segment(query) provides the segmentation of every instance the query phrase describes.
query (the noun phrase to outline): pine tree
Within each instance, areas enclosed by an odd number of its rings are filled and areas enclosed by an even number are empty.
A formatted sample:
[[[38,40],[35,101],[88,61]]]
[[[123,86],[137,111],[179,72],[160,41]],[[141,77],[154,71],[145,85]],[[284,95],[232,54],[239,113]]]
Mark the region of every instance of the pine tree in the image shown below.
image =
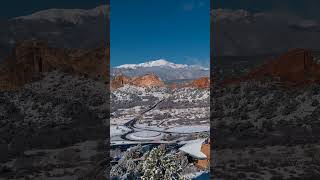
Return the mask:
[[[179,164],[177,160],[177,156],[174,154],[166,153],[166,151],[164,147],[160,146],[161,147],[153,148],[150,152],[146,157],[145,161],[142,162],[142,174],[143,174],[141,178],[143,180],[178,180],[185,179],[181,176],[182,168],[180,164]]]

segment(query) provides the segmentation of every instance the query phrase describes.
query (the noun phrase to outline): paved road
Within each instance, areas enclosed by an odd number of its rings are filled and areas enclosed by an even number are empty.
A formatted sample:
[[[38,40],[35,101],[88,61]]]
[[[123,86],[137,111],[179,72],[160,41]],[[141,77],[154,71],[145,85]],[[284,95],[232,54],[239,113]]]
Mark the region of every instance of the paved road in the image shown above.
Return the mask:
[[[161,103],[166,99],[163,99],[161,100],[146,110],[142,112],[131,120],[123,125],[130,129],[130,131],[122,135],[121,136],[122,139],[132,141],[143,141],[141,140],[135,140],[129,139],[128,140],[127,135],[131,134],[135,132],[135,129],[143,130],[147,131],[151,131],[155,132],[164,133],[185,134],[189,134],[191,133],[181,132],[171,132],[163,130],[152,129],[146,128],[136,127],[135,125],[138,120],[146,113],[154,109]],[[195,134],[200,132],[192,132],[192,134]],[[150,141],[149,139],[148,141]]]
[[[137,127],[134,126],[136,123],[142,116],[143,115],[148,112],[156,108],[160,103],[164,101],[164,99],[161,100],[152,106],[148,109],[142,112],[131,120],[125,123],[124,126],[125,126],[130,129],[131,129],[130,131],[122,135],[121,134],[121,138],[125,140],[128,140],[133,141],[125,137],[128,135],[135,132],[135,130],[133,130]]]

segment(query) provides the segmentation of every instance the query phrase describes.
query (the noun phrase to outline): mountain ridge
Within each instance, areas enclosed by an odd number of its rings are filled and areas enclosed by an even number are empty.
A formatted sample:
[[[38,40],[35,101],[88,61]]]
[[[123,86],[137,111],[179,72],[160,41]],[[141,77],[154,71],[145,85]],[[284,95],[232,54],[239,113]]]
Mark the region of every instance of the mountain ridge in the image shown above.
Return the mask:
[[[118,66],[111,68],[111,76],[114,77],[120,75],[125,75],[131,77],[142,76],[145,74],[151,73],[156,75],[162,79],[164,81],[178,80],[187,79],[196,79],[202,77],[209,77],[210,73],[210,69],[199,65],[176,64],[166,60],[162,59],[158,59],[158,60],[143,62],[145,63],[135,64],[126,64]]]
[[[19,42],[29,40],[37,40],[46,41],[50,47],[80,49],[97,48],[107,46],[109,46],[109,5],[102,5],[91,9],[64,9],[46,10],[35,12],[34,14],[7,19],[0,20],[1,27],[3,27],[0,33],[0,45],[1,49],[0,56],[0,63],[2,63],[5,58],[9,56],[15,45]]]
[[[149,61],[143,63],[135,64],[125,64],[118,66],[117,66],[113,68],[122,69],[120,68],[129,69],[135,69],[141,67],[163,67],[180,68],[197,67],[200,69],[207,70],[209,70],[209,68],[204,67],[200,65],[196,65],[178,64],[174,63],[164,59],[159,59],[155,60]]]
[[[54,23],[60,20],[67,22],[73,23],[74,24],[81,23],[83,22],[82,18],[85,17],[89,17],[104,16],[108,15],[108,10],[109,6],[107,5],[101,5],[91,9],[59,9],[55,8],[38,11],[28,15],[23,16],[19,16],[11,19],[12,20],[46,20]]]

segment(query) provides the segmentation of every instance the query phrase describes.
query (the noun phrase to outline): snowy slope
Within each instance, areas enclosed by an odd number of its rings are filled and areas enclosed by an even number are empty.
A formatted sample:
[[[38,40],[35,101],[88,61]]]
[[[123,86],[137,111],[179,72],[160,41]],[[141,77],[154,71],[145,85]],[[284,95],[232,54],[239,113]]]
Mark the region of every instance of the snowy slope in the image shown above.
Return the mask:
[[[186,68],[189,66],[185,64],[176,64],[163,59],[158,59],[160,60],[149,61],[144,63],[136,64],[126,64],[115,67],[118,68],[122,68],[135,69],[141,67],[162,67],[179,68]]]
[[[182,68],[196,68],[204,70],[208,70],[210,69],[200,66],[193,65],[181,64],[176,64],[168,61],[164,59],[157,59],[159,60],[149,61],[144,63],[136,64],[124,64],[116,67],[114,68],[121,69],[121,68],[128,69],[134,69],[148,67],[164,67],[177,69]]]

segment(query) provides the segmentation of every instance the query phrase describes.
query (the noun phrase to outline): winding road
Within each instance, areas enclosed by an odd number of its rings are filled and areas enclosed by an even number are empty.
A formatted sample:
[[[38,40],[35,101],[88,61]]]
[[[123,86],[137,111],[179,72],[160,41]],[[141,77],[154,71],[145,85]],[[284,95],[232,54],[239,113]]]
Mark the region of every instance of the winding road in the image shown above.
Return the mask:
[[[134,141],[142,141],[141,139],[137,140],[135,140],[127,138],[130,134],[138,132],[135,130],[142,130],[152,132],[166,133],[183,134],[198,133],[203,132],[205,131],[193,132],[174,132],[163,130],[152,129],[145,127],[147,128],[137,127],[135,126],[137,121],[146,113],[154,109],[161,103],[166,99],[162,99],[152,106],[146,110],[140,113],[135,117],[131,120],[125,123],[124,126],[131,130],[120,136],[123,140]],[[149,139],[148,141],[150,141]]]
[[[143,115],[148,112],[156,108],[160,103],[164,101],[164,99],[163,99],[161,100],[152,106],[148,109],[142,112],[137,116],[135,117],[131,120],[125,123],[124,126],[125,126],[130,129],[131,129],[130,131],[122,135],[121,134],[121,138],[125,140],[129,140],[132,141],[132,140],[127,138],[127,134],[128,135],[135,132],[134,128],[137,128],[134,126],[135,124],[142,116]]]

